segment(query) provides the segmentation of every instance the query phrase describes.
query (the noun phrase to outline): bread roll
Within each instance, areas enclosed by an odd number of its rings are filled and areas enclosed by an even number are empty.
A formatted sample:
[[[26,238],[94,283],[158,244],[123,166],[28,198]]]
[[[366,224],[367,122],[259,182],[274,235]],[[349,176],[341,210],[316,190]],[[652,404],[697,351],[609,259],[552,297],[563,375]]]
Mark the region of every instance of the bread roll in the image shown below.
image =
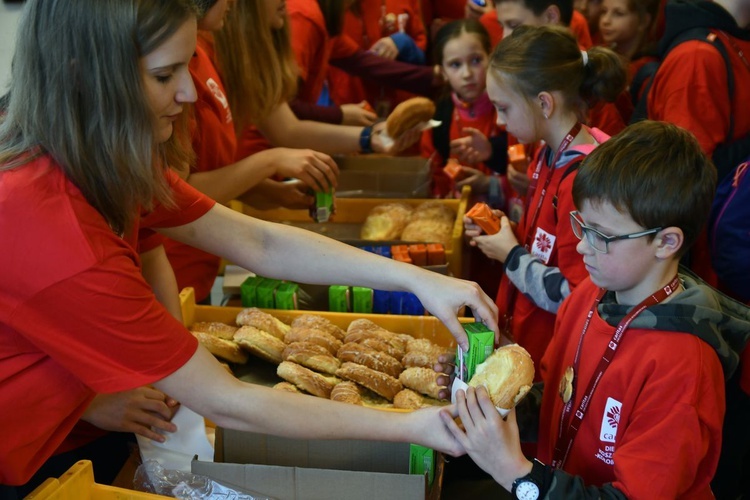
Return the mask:
[[[337,370],[336,375],[342,378],[355,382],[385,398],[392,402],[396,394],[403,389],[401,382],[395,378],[384,373],[373,370],[365,366],[350,362],[346,362]]]
[[[415,97],[402,102],[396,106],[387,119],[386,124],[386,130],[388,135],[393,139],[397,139],[407,131],[420,124],[431,120],[435,113],[435,104],[429,99],[422,97]]]
[[[499,408],[510,410],[523,398],[530,389],[534,378],[534,367],[532,359],[527,351],[517,344],[511,344],[497,349],[482,363],[477,366],[475,374],[467,385],[474,387],[485,386],[494,405]]]
[[[277,383],[273,387],[273,389],[288,392],[300,394],[300,391],[295,385],[285,381]]]
[[[189,330],[196,332],[204,332],[226,340],[232,340],[234,335],[238,328],[233,326],[218,322],[197,322],[192,324]]]
[[[448,246],[451,240],[454,223],[443,220],[424,219],[410,222],[404,229],[401,236],[402,240],[410,242],[440,243],[444,245]]]
[[[407,351],[402,360],[403,367],[419,367],[432,368],[435,364],[439,363],[439,357],[449,352],[448,350],[426,339],[415,339],[407,343]]]
[[[323,331],[311,328],[295,327],[288,332],[284,339],[287,344],[304,341],[316,344],[325,347],[328,352],[332,355],[335,356],[338,350],[342,345],[341,341],[337,339],[332,335]]]
[[[295,319],[291,324],[291,328],[311,328],[325,332],[342,341],[344,340],[345,332],[340,328],[327,319],[320,316],[309,314],[305,314]]]
[[[361,344],[353,343],[346,343],[341,347],[337,353],[338,359],[345,362],[353,362],[387,374],[397,378],[403,369],[402,364],[396,359],[386,353]]]
[[[341,363],[338,359],[333,356],[322,346],[308,342],[295,342],[286,346],[282,353],[282,359],[285,361],[291,361],[316,371],[329,374],[334,375]]]
[[[332,390],[330,399],[336,401],[357,405],[361,405],[363,404],[360,390],[356,383],[348,381],[344,381],[337,384]]]
[[[420,220],[429,220],[444,221],[453,224],[456,219],[456,214],[453,209],[446,205],[444,202],[434,200],[420,204],[414,211],[411,218],[411,221]]]
[[[205,332],[191,332],[206,349],[215,356],[230,362],[241,364],[247,363],[248,358],[247,353],[242,350],[238,344],[230,340],[227,340]]]
[[[409,222],[412,211],[410,206],[400,203],[392,203],[375,206],[369,213],[363,224],[360,235],[362,240],[378,241],[395,240],[399,239],[403,230]]]
[[[311,394],[328,399],[334,386],[334,384],[321,375],[311,370],[293,362],[284,361],[279,364],[277,371],[277,375],[283,379],[293,384],[299,388]]]
[[[242,348],[259,357],[275,364],[279,364],[282,360],[282,353],[286,346],[283,342],[271,334],[251,326],[242,326],[235,334],[234,339]]]
[[[423,404],[423,397],[419,394],[410,389],[405,389],[401,391],[394,397],[393,404],[395,408],[414,410],[421,408]]]
[[[236,319],[237,324],[241,326],[251,326],[263,331],[272,335],[280,340],[284,340],[285,334],[290,330],[290,326],[282,322],[273,316],[256,308],[248,308],[241,311],[238,315]]]
[[[407,342],[400,336],[383,328],[369,320],[365,319],[360,319],[351,322],[347,330],[347,334],[345,338],[345,342],[360,342],[364,339],[371,338],[385,342],[391,346],[401,354],[393,357],[401,358],[406,351],[406,346]]]
[[[356,342],[362,345],[385,353],[392,357],[400,362],[403,357],[405,353],[404,350],[396,348],[384,341],[380,340],[376,338],[364,338]]]
[[[404,370],[399,377],[399,381],[406,387],[433,398],[439,399],[439,391],[444,388],[437,384],[437,377],[440,375],[430,368],[412,367]]]

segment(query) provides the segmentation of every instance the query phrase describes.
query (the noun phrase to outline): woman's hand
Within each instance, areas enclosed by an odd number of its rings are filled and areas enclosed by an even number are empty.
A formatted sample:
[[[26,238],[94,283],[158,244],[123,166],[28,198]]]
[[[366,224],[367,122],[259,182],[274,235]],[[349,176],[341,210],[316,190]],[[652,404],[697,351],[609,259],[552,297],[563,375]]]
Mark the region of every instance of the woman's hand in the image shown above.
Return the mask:
[[[500,415],[490,399],[484,387],[470,388],[466,392],[458,390],[454,406],[441,408],[441,416],[448,430],[478,466],[491,475],[502,486],[510,492],[515,479],[525,476],[531,471],[532,465],[524,456],[521,450],[518,427],[513,409],[504,420]],[[459,428],[453,418],[460,417],[464,429]]]
[[[528,175],[524,172],[520,172],[513,168],[507,168],[507,178],[512,188],[520,195],[524,197],[527,193],[530,182]]]
[[[490,329],[495,332],[495,341],[499,341],[499,332],[497,324],[498,310],[495,302],[486,295],[476,283],[449,277],[429,271],[423,271],[419,278],[415,280],[411,290],[416,295],[427,310],[445,324],[461,347],[468,350],[468,340],[465,332],[457,317],[459,310],[465,306],[471,308],[476,320],[482,322]]]
[[[88,406],[81,419],[105,430],[119,432],[131,432],[159,442],[164,442],[166,437],[155,431],[151,428],[167,432],[174,432],[178,429],[171,422],[172,417],[179,407],[179,403],[158,390],[150,387],[142,387],[133,390],[110,394],[98,394]]]
[[[492,151],[492,147],[488,139],[482,132],[475,128],[469,127],[462,128],[463,137],[450,141],[450,150],[451,156],[456,157],[460,163],[472,165],[481,162],[486,161],[491,157]]]
[[[395,60],[398,56],[399,52],[398,48],[393,40],[389,35],[380,39],[371,46],[370,51],[380,56],[391,60]]]
[[[275,148],[267,151],[273,153],[272,163],[276,169],[276,173],[284,177],[298,179],[315,191],[328,191],[330,187],[336,187],[339,173],[338,166],[329,155],[308,149]]]
[[[342,125],[359,126],[372,126],[377,120],[377,115],[366,108],[366,101],[363,101],[358,104],[345,104],[340,106],[343,116]]]
[[[463,166],[461,167],[462,175],[462,179],[455,184],[459,190],[466,185],[470,185],[472,194],[484,194],[489,191],[490,177],[479,170],[469,167]]]
[[[500,230],[497,234],[474,236],[472,242],[488,257],[504,263],[508,255],[513,248],[519,244],[510,221],[507,217],[503,215],[500,220]]]

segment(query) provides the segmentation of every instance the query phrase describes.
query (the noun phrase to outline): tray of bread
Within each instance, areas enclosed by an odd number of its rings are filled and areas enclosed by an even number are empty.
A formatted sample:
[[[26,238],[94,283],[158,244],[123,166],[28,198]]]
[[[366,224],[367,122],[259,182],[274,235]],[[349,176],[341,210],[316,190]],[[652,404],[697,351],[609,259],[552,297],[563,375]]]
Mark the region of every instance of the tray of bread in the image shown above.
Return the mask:
[[[319,224],[312,221],[307,210],[276,209],[268,210],[259,210],[235,200],[230,205],[233,209],[257,218],[304,228],[355,246],[363,246],[376,244],[393,245],[416,243],[440,243],[444,244],[449,273],[460,278],[462,270],[463,217],[467,210],[470,188],[465,186],[459,199],[443,199],[439,200],[367,198],[355,199],[337,198],[335,204],[335,214],[328,223]]]
[[[441,354],[455,351],[455,342],[447,329],[437,318],[425,316],[402,316],[296,311],[266,310],[251,308],[200,306],[195,304],[193,289],[187,287],[181,294],[184,324],[200,342],[219,359],[228,363],[233,373],[242,380],[287,391],[383,409],[411,410],[426,406],[449,404],[438,396],[437,374],[432,368]]]

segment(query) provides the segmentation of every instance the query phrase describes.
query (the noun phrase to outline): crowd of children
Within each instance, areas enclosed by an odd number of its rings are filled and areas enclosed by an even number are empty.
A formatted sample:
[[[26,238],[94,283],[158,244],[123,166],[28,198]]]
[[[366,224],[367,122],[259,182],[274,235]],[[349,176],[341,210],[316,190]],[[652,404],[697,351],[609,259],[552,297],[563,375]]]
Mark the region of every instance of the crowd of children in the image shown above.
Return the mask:
[[[711,252],[748,258],[747,249],[711,246],[706,226],[718,183],[741,189],[736,167],[750,157],[750,118],[741,111],[750,97],[750,0],[180,0],[28,0],[17,39],[11,79],[0,117],[0,233],[15,240],[0,250],[0,426],[20,430],[0,444],[0,499],[20,498],[48,475],[61,474],[48,464],[108,453],[112,430],[164,439],[152,430],[173,431],[170,419],[178,401],[223,426],[290,436],[363,438],[418,442],[453,455],[465,454],[515,498],[731,498],[750,493],[740,482],[750,455],[750,351],[750,312],[729,278],[711,269]],[[221,256],[267,275],[313,283],[360,284],[376,288],[410,290],[466,344],[455,313],[466,304],[496,332],[498,343],[517,342],[532,355],[537,383],[522,404],[503,420],[483,389],[462,391],[448,408],[393,415],[277,393],[237,382],[226,374],[182,327],[176,291],[191,285],[200,301],[208,302]],[[336,188],[339,170],[331,154],[419,154],[430,161],[433,197],[453,197],[468,184],[474,201],[488,203],[500,220],[500,231],[489,236],[466,217],[465,239],[484,260],[465,277],[483,287],[373,256],[321,237],[241,216],[222,206],[236,198],[258,207],[307,208],[315,193]],[[394,142],[386,138],[384,118],[401,102],[418,94],[436,101],[435,128],[410,130]],[[511,169],[508,150],[522,144],[525,156]],[[25,272],[31,265],[41,271],[32,279]],[[450,373],[449,359],[435,369]],[[51,27],[67,22],[64,35]]]

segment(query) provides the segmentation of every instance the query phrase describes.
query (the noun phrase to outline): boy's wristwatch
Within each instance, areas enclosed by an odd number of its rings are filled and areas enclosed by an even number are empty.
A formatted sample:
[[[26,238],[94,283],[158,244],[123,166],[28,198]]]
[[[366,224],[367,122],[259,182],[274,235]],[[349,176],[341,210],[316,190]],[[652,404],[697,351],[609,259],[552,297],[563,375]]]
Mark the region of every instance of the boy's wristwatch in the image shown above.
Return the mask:
[[[513,481],[511,492],[514,498],[521,500],[536,500],[542,497],[542,491],[545,479],[546,466],[535,458],[532,463],[532,469],[530,473]]]

